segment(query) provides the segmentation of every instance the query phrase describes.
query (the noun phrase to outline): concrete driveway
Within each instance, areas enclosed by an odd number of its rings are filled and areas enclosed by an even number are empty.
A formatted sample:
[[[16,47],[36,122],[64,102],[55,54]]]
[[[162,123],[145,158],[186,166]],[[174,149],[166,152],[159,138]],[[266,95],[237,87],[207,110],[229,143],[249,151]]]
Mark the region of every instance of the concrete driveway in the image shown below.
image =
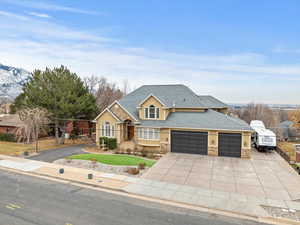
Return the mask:
[[[40,161],[48,162],[52,162],[59,159],[67,157],[72,155],[79,154],[83,154],[87,153],[82,150],[85,145],[81,144],[81,145],[72,146],[63,148],[52,149],[44,151],[39,154],[28,158],[29,159]]]
[[[212,191],[220,191],[230,193],[236,193],[259,198],[265,198],[277,200],[295,200],[300,199],[300,176],[288,164],[284,159],[275,152],[271,153],[260,153],[255,150],[253,150],[251,159],[245,159],[225,157],[219,157],[173,153],[169,153],[157,162],[147,173],[143,175],[143,178],[172,183],[181,184],[208,189]]]

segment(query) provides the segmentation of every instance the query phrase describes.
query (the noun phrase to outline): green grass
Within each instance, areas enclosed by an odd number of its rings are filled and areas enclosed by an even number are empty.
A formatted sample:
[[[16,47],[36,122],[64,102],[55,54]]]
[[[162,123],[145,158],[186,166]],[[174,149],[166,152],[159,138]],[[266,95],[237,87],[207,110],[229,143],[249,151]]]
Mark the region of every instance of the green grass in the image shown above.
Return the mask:
[[[74,155],[67,158],[72,159],[88,160],[95,159],[99,162],[105,164],[113,165],[126,166],[136,166],[140,163],[145,163],[147,167],[150,167],[154,165],[156,161],[155,160],[151,160],[145,159],[139,157],[124,155],[119,155],[101,154],[81,154],[77,155]]]

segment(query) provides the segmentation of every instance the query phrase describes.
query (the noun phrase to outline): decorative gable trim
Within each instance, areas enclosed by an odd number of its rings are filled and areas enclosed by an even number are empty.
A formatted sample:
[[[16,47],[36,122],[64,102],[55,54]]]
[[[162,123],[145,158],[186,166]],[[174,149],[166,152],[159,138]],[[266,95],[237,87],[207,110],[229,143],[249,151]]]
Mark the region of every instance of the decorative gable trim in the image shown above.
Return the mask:
[[[129,112],[128,111],[125,107],[123,107],[116,99],[112,104],[107,107],[109,110],[114,104],[118,104],[131,118],[136,121],[140,121],[138,119],[137,120],[135,116],[134,116]]]
[[[167,107],[160,99],[151,93],[151,94],[146,97],[145,99],[140,102],[138,106],[140,107],[143,103],[151,97],[155,98],[158,102],[159,102],[165,107]]]
[[[100,113],[95,119],[95,120],[99,120],[97,119],[100,118],[105,112],[109,112],[118,122],[122,122],[121,121],[114,113],[110,111],[108,107]]]

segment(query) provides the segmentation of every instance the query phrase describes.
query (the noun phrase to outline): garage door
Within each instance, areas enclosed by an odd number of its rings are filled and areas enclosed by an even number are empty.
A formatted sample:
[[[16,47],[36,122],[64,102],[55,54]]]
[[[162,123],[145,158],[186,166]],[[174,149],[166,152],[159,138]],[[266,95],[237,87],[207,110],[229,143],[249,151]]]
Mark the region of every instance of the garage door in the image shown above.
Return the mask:
[[[219,155],[220,156],[241,157],[241,143],[242,139],[241,134],[229,133],[219,133],[219,145],[218,149]]]
[[[208,136],[208,132],[202,132],[182,131],[171,131],[171,151],[174,152],[181,153],[200,154],[207,155]]]

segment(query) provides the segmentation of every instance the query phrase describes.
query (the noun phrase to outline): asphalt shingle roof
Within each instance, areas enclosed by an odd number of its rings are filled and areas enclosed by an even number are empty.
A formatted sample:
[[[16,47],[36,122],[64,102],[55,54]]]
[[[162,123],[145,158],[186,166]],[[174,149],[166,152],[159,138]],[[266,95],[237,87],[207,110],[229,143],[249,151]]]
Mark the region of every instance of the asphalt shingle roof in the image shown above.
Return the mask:
[[[251,127],[244,121],[240,119],[223,114],[210,109],[209,109],[204,112],[175,112],[171,113],[167,120],[141,120],[139,126],[151,127],[164,128],[195,128],[201,129],[224,130],[248,131],[252,131]]]
[[[144,85],[120,99],[119,102],[127,111],[137,118],[138,116],[137,108],[141,102],[147,98],[151,94],[158,98],[166,107],[173,107],[175,104],[175,108],[222,108],[227,107],[227,105],[211,96],[198,96],[190,89],[187,86],[179,84],[180,85]]]

